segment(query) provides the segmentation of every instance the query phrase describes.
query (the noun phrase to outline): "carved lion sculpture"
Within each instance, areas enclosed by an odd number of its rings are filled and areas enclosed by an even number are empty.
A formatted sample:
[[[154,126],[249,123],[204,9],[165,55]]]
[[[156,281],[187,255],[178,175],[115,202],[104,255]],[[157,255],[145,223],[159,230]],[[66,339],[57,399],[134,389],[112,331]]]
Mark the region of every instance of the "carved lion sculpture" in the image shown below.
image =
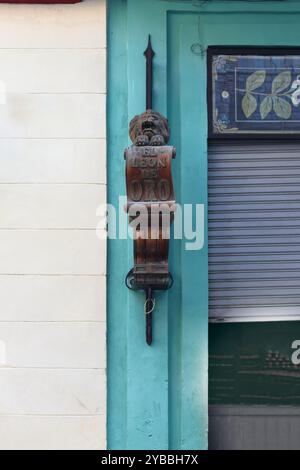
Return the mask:
[[[163,116],[159,113],[155,112],[152,110],[147,110],[146,112],[140,115],[135,116],[132,120],[130,124],[129,134],[132,141],[134,145],[139,146],[145,146],[149,145],[154,146],[159,146],[166,145],[169,140],[169,131],[168,120]]]

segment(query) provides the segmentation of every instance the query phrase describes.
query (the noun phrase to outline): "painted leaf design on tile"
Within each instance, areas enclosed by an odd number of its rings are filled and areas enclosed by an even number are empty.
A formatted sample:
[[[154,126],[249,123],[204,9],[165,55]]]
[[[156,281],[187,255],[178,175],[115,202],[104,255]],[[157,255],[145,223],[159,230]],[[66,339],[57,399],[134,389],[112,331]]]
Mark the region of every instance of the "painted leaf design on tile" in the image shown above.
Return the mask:
[[[276,114],[279,118],[285,119],[289,119],[291,115],[292,111],[292,108],[290,103],[284,99],[274,95],[273,100],[273,104],[274,110]]]
[[[257,107],[257,101],[255,97],[250,93],[246,93],[243,98],[242,101],[242,109],[246,118],[249,118],[255,111]]]
[[[260,105],[260,110],[261,118],[264,119],[265,119],[272,110],[272,99],[270,96],[266,96],[263,100]]]
[[[247,79],[246,82],[246,90],[247,92],[252,91],[258,88],[264,83],[266,76],[266,71],[264,70],[258,70],[250,75]]]
[[[278,74],[274,79],[272,83],[272,94],[277,94],[281,92],[287,88],[291,83],[292,78],[291,75],[291,71],[287,70],[289,71],[284,71]]]

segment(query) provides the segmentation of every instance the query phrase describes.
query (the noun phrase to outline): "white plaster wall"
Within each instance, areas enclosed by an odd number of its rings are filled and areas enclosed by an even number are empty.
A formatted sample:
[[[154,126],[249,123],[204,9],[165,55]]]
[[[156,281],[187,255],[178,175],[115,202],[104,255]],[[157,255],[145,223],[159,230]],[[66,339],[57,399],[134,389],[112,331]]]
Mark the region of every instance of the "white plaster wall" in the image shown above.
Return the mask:
[[[0,5],[0,79],[7,93],[0,95],[0,449],[102,449],[106,444],[105,304],[106,243],[96,237],[96,206],[106,201],[106,0],[85,0],[75,5]]]

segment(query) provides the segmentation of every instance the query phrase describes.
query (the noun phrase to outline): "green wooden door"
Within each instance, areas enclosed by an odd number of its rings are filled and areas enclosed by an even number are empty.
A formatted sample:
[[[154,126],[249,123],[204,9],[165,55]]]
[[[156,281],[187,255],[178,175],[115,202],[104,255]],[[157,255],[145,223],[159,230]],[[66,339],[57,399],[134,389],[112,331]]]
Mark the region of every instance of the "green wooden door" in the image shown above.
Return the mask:
[[[295,1],[250,3],[246,2],[222,2],[143,0],[111,0],[109,4],[109,117],[108,121],[109,143],[108,169],[109,201],[117,206],[119,194],[125,195],[123,150],[128,144],[128,122],[136,114],[144,111],[145,80],[145,66],[143,52],[150,32],[156,54],[155,61],[154,108],[169,117],[171,129],[171,144],[177,146],[177,157],[173,166],[176,194],[178,203],[207,204],[207,112],[206,89],[206,47],[212,45],[300,45],[300,5]],[[154,345],[150,348],[144,344],[143,294],[129,292],[124,285],[124,278],[132,263],[132,243],[128,240],[111,240],[109,244],[108,263],[108,447],[114,449],[207,449],[208,407],[208,338],[208,287],[207,236],[205,228],[205,244],[200,251],[186,251],[185,240],[171,241],[170,261],[175,283],[170,293],[158,294],[154,322]]]

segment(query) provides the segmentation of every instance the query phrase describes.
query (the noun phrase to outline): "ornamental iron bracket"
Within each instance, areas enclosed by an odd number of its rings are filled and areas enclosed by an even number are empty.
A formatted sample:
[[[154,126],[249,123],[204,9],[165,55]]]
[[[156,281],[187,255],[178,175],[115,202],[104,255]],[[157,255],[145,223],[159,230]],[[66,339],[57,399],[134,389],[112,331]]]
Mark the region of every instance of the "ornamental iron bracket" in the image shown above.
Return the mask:
[[[152,345],[152,314],[155,307],[155,300],[153,296],[153,290],[168,290],[173,284],[173,278],[169,271],[168,261],[170,230],[170,226],[174,218],[175,206],[175,198],[171,170],[171,163],[176,153],[175,148],[167,145],[170,133],[167,119],[159,113],[152,110],[152,92],[153,58],[155,54],[152,48],[150,35],[149,37],[148,46],[144,54],[146,58],[146,111],[142,114],[134,117],[130,124],[129,134],[133,144],[125,150],[127,202],[126,209],[133,232],[134,246],[134,266],[126,276],[126,286],[132,290],[144,290],[146,294],[145,308],[146,322],[146,340],[148,345]]]

